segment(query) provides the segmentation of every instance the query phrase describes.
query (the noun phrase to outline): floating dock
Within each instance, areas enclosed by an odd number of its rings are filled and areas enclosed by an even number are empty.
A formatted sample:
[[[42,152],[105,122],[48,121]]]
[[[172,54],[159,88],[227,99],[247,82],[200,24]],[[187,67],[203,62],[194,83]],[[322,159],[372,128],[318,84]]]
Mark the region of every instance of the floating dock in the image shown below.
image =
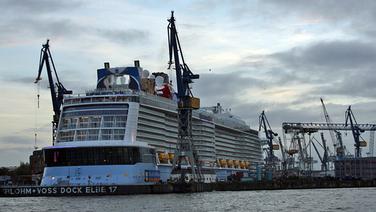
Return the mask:
[[[0,197],[27,197],[50,196],[91,196],[114,195],[155,194],[180,193],[208,192],[215,191],[234,191],[257,190],[271,190],[294,189],[307,189],[330,188],[343,188],[366,187],[376,187],[376,180],[340,180],[332,178],[326,179],[303,178],[301,179],[288,179],[271,181],[251,182],[216,183],[174,184],[141,185],[123,185],[101,186],[64,186],[52,187],[30,186],[22,186],[0,187]]]

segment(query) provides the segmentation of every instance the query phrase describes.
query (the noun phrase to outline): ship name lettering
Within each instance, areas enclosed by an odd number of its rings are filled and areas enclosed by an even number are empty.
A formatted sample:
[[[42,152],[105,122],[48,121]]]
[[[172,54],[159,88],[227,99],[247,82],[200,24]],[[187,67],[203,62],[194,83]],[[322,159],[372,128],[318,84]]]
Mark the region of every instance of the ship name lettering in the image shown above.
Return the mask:
[[[60,193],[62,194],[66,193],[68,194],[73,193],[77,194],[78,193],[82,193],[82,188],[80,187],[63,187],[60,189]]]
[[[85,192],[86,193],[106,193],[106,191],[105,187],[101,186],[100,187],[98,186],[94,187],[86,187]]]
[[[110,192],[112,193],[116,192],[117,188],[117,186],[110,186],[109,189]]]
[[[4,194],[17,195],[32,194],[32,192],[31,188],[17,188],[13,189],[12,188],[8,189],[3,189],[3,192]]]
[[[55,194],[57,193],[57,189],[56,188],[52,188],[50,187],[48,188],[37,188],[37,193],[40,194]]]

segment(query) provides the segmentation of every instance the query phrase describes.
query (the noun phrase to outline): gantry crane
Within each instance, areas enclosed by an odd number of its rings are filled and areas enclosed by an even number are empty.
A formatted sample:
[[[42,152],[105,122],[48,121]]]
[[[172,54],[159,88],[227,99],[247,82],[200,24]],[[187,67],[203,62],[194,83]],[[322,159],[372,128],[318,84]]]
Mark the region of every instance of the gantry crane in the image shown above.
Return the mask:
[[[283,129],[285,133],[293,133],[297,132],[302,133],[314,133],[320,130],[333,130],[350,131],[353,129],[348,124],[342,123],[331,123],[331,124],[315,122],[286,122],[282,123],[282,129]],[[376,124],[362,124],[354,123],[353,126],[361,129],[365,131],[376,131]]]
[[[201,181],[201,166],[194,148],[192,137],[192,109],[199,109],[199,99],[194,97],[193,97],[190,86],[194,79],[198,79],[200,75],[193,74],[184,60],[183,54],[177,32],[175,24],[174,12],[172,10],[168,26],[169,56],[169,70],[174,62],[175,66],[178,103],[178,134],[177,147],[174,155],[172,172],[182,170],[182,164],[186,163],[192,172],[193,181],[197,182]],[[179,172],[181,173],[180,181],[183,181],[187,170]]]
[[[345,126],[346,126],[350,125],[354,140],[355,144],[354,143],[355,149],[355,157],[357,158],[361,157],[361,147],[365,147],[366,146],[366,142],[364,140],[360,140],[361,136],[360,136],[365,130],[361,128],[357,125],[357,122],[353,113],[351,109],[351,104],[346,111],[345,114]]]
[[[274,169],[275,167],[275,162],[279,160],[278,159],[274,154],[274,150],[278,150],[279,148],[278,144],[273,144],[273,140],[275,136],[278,136],[278,134],[272,131],[271,127],[267,118],[264,111],[263,110],[259,117],[259,132],[264,131],[267,142],[268,147],[267,150],[267,155],[265,160],[266,162],[266,167]]]
[[[315,123],[311,122],[299,123],[288,122],[282,123],[283,133],[295,134],[294,135],[299,133],[303,134],[308,133],[314,133],[320,130],[331,130],[352,131],[354,136],[355,144],[355,148],[357,143],[359,144],[359,149],[367,145],[365,141],[360,139],[360,133],[367,131],[371,131],[371,136],[375,130],[376,132],[376,124],[358,124],[355,119],[352,113],[351,108],[346,111],[346,123],[330,123],[332,124],[324,123]],[[342,142],[342,138],[340,133],[337,133],[337,139]],[[347,149],[343,146],[344,151]]]
[[[49,40],[47,40],[46,44],[42,45],[42,48],[40,54],[39,66],[38,73],[35,83],[38,83],[42,79],[41,76],[44,64],[46,66],[49,85],[54,112],[52,124],[52,131],[53,145],[56,140],[58,126],[61,110],[61,106],[63,102],[63,98],[65,94],[72,94],[72,90],[67,90],[64,86],[60,81],[55,67],[49,47]],[[56,82],[54,80],[52,72],[55,74]],[[50,68],[52,64],[52,69]]]

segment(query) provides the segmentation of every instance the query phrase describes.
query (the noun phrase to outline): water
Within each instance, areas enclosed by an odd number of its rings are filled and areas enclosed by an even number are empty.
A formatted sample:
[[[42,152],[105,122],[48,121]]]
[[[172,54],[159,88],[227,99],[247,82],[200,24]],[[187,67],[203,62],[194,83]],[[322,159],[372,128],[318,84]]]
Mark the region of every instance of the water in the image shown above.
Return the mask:
[[[251,191],[223,192],[210,192],[186,194],[143,195],[117,196],[77,197],[44,197],[22,198],[0,198],[0,212],[10,211],[15,212],[20,211],[24,212],[31,211],[39,212],[40,211],[110,211],[110,212],[123,211],[197,211],[290,211],[376,211],[376,204],[375,200],[376,192],[376,188],[346,188],[342,189],[326,189],[304,190]]]

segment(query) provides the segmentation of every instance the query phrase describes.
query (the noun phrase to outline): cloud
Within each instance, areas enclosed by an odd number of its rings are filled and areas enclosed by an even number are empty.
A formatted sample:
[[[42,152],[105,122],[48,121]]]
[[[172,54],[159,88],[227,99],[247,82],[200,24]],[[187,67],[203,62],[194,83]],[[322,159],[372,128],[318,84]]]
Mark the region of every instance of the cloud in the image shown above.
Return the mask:
[[[149,40],[149,31],[134,29],[133,28],[120,30],[100,28],[90,22],[83,21],[74,15],[70,16],[65,15],[67,11],[71,12],[83,8],[84,4],[80,1],[55,1],[43,0],[39,1],[35,0],[17,1],[19,0],[11,1],[6,0],[0,2],[0,12],[9,14],[4,16],[2,21],[0,21],[0,45],[16,44],[28,39],[44,37],[55,39],[69,39],[73,40],[79,38],[82,40],[95,38],[94,39],[101,38],[117,44],[126,45],[134,43],[143,44]],[[19,14],[16,16],[13,14]]]
[[[287,66],[302,69],[309,71],[323,70],[339,71],[352,69],[356,68],[357,69],[370,66],[375,64],[374,59],[376,56],[376,46],[371,43],[366,43],[355,40],[353,41],[322,41],[303,47],[296,47],[284,52],[272,54],[272,56]]]
[[[201,74],[201,78],[194,84],[194,92],[198,93],[202,101],[214,104],[218,102],[224,103],[225,107],[230,107],[233,113],[247,120],[253,127],[257,127],[257,119],[262,110],[266,110],[274,128],[279,129],[282,122],[323,122],[322,110],[319,98],[324,97],[330,103],[328,107],[331,112],[333,121],[344,122],[344,112],[350,103],[355,108],[361,107],[362,111],[358,111],[361,122],[373,121],[366,115],[375,113],[373,104],[376,100],[376,77],[374,73],[376,51],[376,47],[371,43],[355,40],[345,41],[337,40],[317,42],[307,45],[294,47],[285,51],[276,52],[271,54],[252,54],[223,69],[234,69],[239,71],[225,74]],[[275,99],[275,96],[282,96],[282,99]],[[286,95],[290,93],[294,96]]]
[[[360,10],[366,10],[366,11],[370,10],[376,6],[375,2],[371,0],[365,0],[361,2],[350,0],[343,0],[340,5],[336,0],[332,0],[318,1],[314,2],[309,0],[286,0],[282,2],[277,0],[266,0],[261,2],[267,6],[274,6],[274,9],[278,9],[283,11],[288,10],[292,11],[296,11],[303,14],[306,13],[319,15],[327,17],[341,17],[346,15],[349,17],[357,15]],[[251,1],[242,1],[249,3]]]
[[[94,83],[88,80],[81,80],[81,74],[74,71],[63,71],[62,70],[61,75],[59,71],[59,78],[62,83],[66,89],[71,90],[75,93],[80,93],[90,89],[93,89]],[[0,76],[0,81],[20,84],[24,85],[28,85],[29,87],[33,86],[36,77],[28,76],[23,77],[17,76],[5,76],[1,77]],[[41,89],[46,90],[50,90],[49,85],[48,79],[45,73],[46,70],[44,68],[42,75],[42,79],[39,83],[38,87]],[[54,77],[54,81],[56,84],[56,80]]]
[[[293,75],[293,79],[302,83],[309,83],[317,86],[313,92],[320,95],[327,94],[333,94],[352,96],[370,97],[375,98],[376,85],[375,83],[376,77],[373,73],[376,65],[374,58],[376,58],[376,46],[371,43],[367,43],[360,41],[324,41],[301,47],[296,47],[284,52],[281,52],[270,55],[270,57],[278,61],[283,68],[279,75],[283,80],[287,77]]]
[[[279,126],[281,122],[293,117],[293,121],[312,120],[313,117],[317,117],[317,110],[312,110],[312,108],[304,106],[294,107],[295,106],[304,104],[308,101],[315,101],[319,102],[319,96],[298,96],[299,101],[291,99],[283,103],[272,99],[272,96],[277,95],[278,92],[282,92],[282,97],[287,92],[295,92],[286,87],[281,87],[277,84],[269,83],[266,76],[258,76],[259,78],[250,77],[248,73],[244,70],[236,72],[228,73],[216,73],[200,74],[200,78],[193,85],[193,93],[200,98],[203,106],[209,106],[214,105],[218,102],[221,103],[224,108],[231,109],[232,113],[244,119],[254,127],[258,126],[257,119],[262,110],[271,111],[271,115],[276,119],[272,123],[275,127]]]
[[[136,43],[140,45],[149,41],[149,32],[145,30],[129,29],[122,30],[108,29],[100,29],[92,26],[79,24],[76,19],[60,18],[49,18],[49,19],[38,17],[19,17],[0,24],[0,45],[6,45],[10,43],[16,43],[20,40],[21,42],[27,35],[26,39],[43,37],[45,38],[60,39],[75,38],[86,39],[94,37],[104,39],[110,42],[123,45],[123,46]]]
[[[264,82],[255,78],[243,75],[245,74],[241,72],[232,72],[230,73],[208,73],[200,74],[200,78],[193,85],[193,92],[197,94],[205,102],[214,106],[217,102],[221,102],[229,105],[229,106],[238,104],[241,100],[240,96],[244,95],[247,90],[254,87],[261,86]]]
[[[357,1],[353,0],[344,0],[340,3],[336,0],[315,1],[307,0],[245,0],[233,1],[226,0],[222,1],[194,1],[193,4],[194,11],[212,11],[206,17],[215,13],[219,13],[226,18],[231,18],[233,25],[242,28],[250,26],[265,29],[273,29],[273,31],[279,30],[280,33],[289,28],[300,28],[306,30],[316,32],[314,37],[319,37],[323,34],[329,34],[334,32],[343,33],[347,36],[361,36],[366,39],[371,40],[375,40],[376,30],[376,15],[374,12],[376,9],[376,2],[372,0]]]
[[[10,77],[6,77],[2,76],[1,79],[3,81],[19,83],[24,84],[29,84],[33,82],[34,82],[36,77],[20,76],[16,77],[14,76]],[[46,83],[45,85],[47,85]]]
[[[282,13],[284,18],[293,16],[302,22],[309,22],[309,20],[315,20],[330,27],[327,29],[332,30],[336,28],[356,36],[363,36],[368,39],[374,40],[376,33],[375,26],[376,28],[376,15],[374,12],[376,9],[376,2],[372,0],[357,1],[351,0],[343,0],[340,4],[335,0],[316,1],[304,0],[289,0],[285,1],[273,0],[262,1],[263,8],[269,11],[273,11],[276,16],[282,17]]]
[[[376,99],[376,84],[375,86],[376,76],[374,75],[375,71],[372,69],[368,69],[366,70],[360,70],[354,73],[349,73],[347,77],[336,82],[322,86],[320,89],[320,93],[323,93],[331,95],[337,95],[348,96],[349,98],[354,97],[362,97]]]
[[[37,37],[41,36],[48,37],[59,37],[71,35],[79,28],[69,20],[44,20],[39,18],[31,17],[26,17],[24,18],[16,18],[8,21],[4,23],[0,23],[1,32],[0,39],[0,45],[5,45],[11,43],[22,43],[23,40]]]
[[[1,164],[0,166],[14,166],[19,165],[20,162],[29,162],[29,157],[32,153],[33,149],[32,147],[18,147],[14,148],[1,148],[0,151],[0,156]]]
[[[3,8],[4,13],[5,12],[12,13],[16,12],[19,14],[26,14],[24,13],[35,15],[40,15],[46,13],[53,13],[57,11],[66,10],[76,9],[80,7],[82,5],[81,1],[70,1],[48,0],[3,0],[1,1],[0,2],[0,8]]]
[[[59,3],[59,1],[19,1],[2,1],[0,4],[0,11],[3,15],[2,19],[0,22],[0,45],[4,45],[24,43],[30,39],[43,37],[56,38],[70,37],[75,35],[81,31],[85,31],[85,28],[73,21],[73,19],[66,16],[59,16],[59,12],[62,13],[66,10],[72,10],[76,9],[80,6],[74,2],[66,3]]]
[[[11,146],[22,146],[27,145],[31,146],[34,142],[32,138],[31,140],[30,137],[26,136],[17,135],[13,135],[9,136],[4,136],[0,137],[0,143],[8,145],[11,144]]]
[[[136,44],[141,45],[149,41],[149,36],[150,38],[149,32],[144,30],[131,29],[123,30],[106,30],[98,29],[97,31],[98,35],[112,42],[121,44],[122,45]]]
[[[312,43],[308,45],[296,46],[286,50],[264,55],[254,54],[245,57],[233,66],[250,76],[256,76],[259,82],[264,83],[256,83],[256,88],[263,89],[266,98],[272,92],[281,92],[290,90],[298,95],[297,99],[290,99],[291,103],[300,103],[309,102],[322,96],[336,96],[340,95],[349,99],[358,97],[371,98],[376,98],[376,75],[374,74],[376,65],[376,47],[373,43],[356,40],[342,41],[344,40],[336,40],[332,41],[324,41]]]

